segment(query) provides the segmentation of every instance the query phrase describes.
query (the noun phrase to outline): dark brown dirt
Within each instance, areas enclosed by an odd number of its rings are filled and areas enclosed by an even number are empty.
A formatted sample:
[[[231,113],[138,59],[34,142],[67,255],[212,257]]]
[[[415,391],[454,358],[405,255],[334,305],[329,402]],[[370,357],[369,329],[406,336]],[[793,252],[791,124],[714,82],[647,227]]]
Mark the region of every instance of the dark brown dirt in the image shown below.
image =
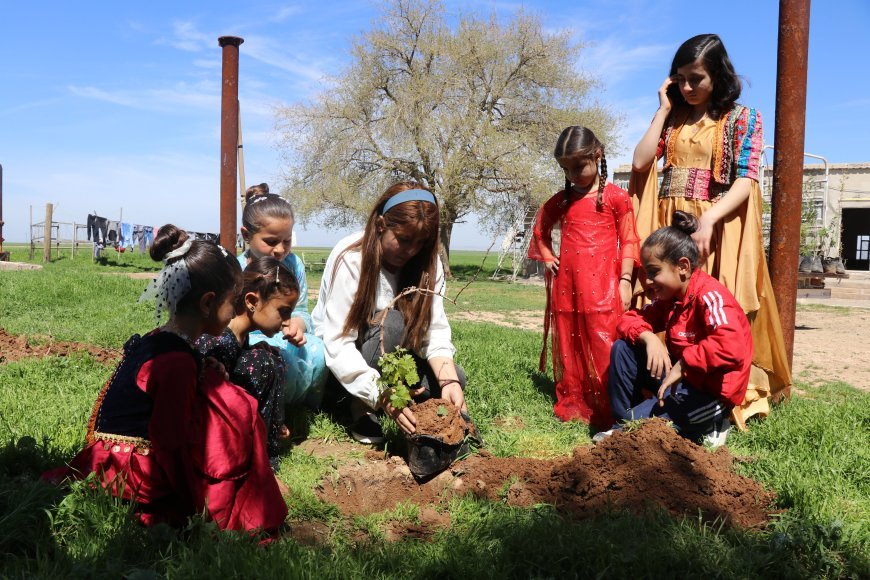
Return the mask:
[[[457,408],[449,401],[442,399],[430,399],[413,407],[413,411],[416,418],[416,433],[421,434],[440,437],[443,443],[449,445],[455,445],[461,442],[465,436],[465,423],[462,419]]]
[[[65,357],[75,352],[83,352],[89,354],[100,363],[113,363],[120,359],[121,355],[120,350],[102,348],[84,343],[56,341],[50,337],[44,338],[28,338],[23,335],[14,335],[9,333],[4,329],[0,327],[0,364],[15,361],[23,358],[53,356]]]
[[[771,507],[776,496],[754,481],[732,472],[734,458],[726,448],[711,452],[680,437],[662,421],[651,421],[631,433],[618,433],[596,446],[577,447],[572,457],[547,460],[493,457],[484,451],[457,463],[449,470],[422,485],[415,482],[403,460],[397,456],[384,459],[367,456],[366,461],[349,463],[340,468],[338,477],[321,483],[316,491],[322,500],[336,504],[347,515],[369,514],[392,509],[400,502],[446,507],[449,497],[468,494],[519,506],[530,506],[541,503],[553,504],[577,519],[588,518],[618,507],[639,514],[656,505],[677,516],[702,517],[706,522],[723,521],[729,525],[746,528],[764,528],[775,509]],[[427,529],[440,524],[429,522]]]

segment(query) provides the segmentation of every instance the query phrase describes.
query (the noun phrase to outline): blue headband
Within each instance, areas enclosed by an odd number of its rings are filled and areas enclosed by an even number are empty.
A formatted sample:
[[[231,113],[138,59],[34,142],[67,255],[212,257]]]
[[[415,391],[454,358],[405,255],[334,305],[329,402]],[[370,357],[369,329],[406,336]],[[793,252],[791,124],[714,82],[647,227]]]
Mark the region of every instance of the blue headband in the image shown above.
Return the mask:
[[[410,201],[420,201],[432,203],[433,205],[437,205],[435,197],[432,193],[426,190],[416,189],[410,189],[399,193],[392,197],[385,203],[379,215],[384,215],[392,208],[399,204]]]

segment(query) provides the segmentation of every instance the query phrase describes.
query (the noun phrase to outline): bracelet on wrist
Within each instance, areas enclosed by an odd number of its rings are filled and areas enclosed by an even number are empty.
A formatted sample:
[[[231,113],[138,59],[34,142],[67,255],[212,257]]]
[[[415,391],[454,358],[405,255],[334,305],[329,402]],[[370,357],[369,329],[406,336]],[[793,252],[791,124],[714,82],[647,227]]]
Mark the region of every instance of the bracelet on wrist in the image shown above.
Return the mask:
[[[453,384],[457,384],[461,386],[461,382],[457,379],[442,379],[444,380],[439,380],[439,383],[442,388],[448,385]]]

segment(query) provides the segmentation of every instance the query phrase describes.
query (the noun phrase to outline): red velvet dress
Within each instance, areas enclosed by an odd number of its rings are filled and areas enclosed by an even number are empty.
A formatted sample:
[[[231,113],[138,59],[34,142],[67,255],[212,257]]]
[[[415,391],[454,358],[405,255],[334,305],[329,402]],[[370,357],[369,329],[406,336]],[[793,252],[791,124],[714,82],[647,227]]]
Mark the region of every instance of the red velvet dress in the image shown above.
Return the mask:
[[[101,482],[117,496],[137,501],[141,520],[147,525],[163,522],[182,524],[192,514],[205,513],[223,529],[246,530],[275,529],[283,523],[288,511],[267,458],[265,426],[257,411],[257,401],[242,389],[228,382],[214,369],[206,368],[201,379],[196,355],[184,341],[170,333],[153,332],[140,339],[136,335],[125,347],[125,358],[101,392],[89,424],[86,447],[70,462],[66,475],[80,478],[94,472],[99,474]]]
[[[545,318],[544,352],[541,359],[543,371],[548,330],[552,327],[554,377],[556,384],[555,415],[564,421],[580,419],[600,429],[610,427],[613,423],[607,390],[611,346],[615,336],[616,324],[623,310],[619,287],[622,259],[631,258],[639,265],[639,240],[636,232],[632,203],[626,192],[612,184],[607,184],[603,194],[603,209],[596,208],[596,190],[584,196],[572,192],[566,204],[564,192],[557,193],[541,207],[534,228],[534,237],[529,252],[530,258],[546,262],[553,260],[552,231],[557,222],[561,227],[558,274],[554,277],[546,276],[548,297]]]

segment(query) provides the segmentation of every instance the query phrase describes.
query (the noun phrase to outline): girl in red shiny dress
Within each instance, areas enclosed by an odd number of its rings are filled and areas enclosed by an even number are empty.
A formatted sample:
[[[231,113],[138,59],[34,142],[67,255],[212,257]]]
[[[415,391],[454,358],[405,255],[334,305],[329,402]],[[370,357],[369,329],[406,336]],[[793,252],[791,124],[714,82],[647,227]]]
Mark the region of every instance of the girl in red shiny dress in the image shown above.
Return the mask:
[[[165,308],[169,313],[168,323],[142,336],[135,335],[125,343],[123,359],[98,395],[88,426],[85,448],[74,457],[68,467],[46,474],[47,479],[82,478],[94,472],[97,481],[115,495],[136,502],[136,511],[144,525],[165,522],[180,526],[193,514],[204,513],[222,529],[271,530],[281,526],[288,512],[267,457],[265,426],[257,411],[257,401],[212,366],[204,366],[192,343],[203,334],[221,335],[235,312],[233,304],[241,285],[240,267],[234,256],[210,242],[194,241],[173,225],[160,228],[150,252],[153,259],[164,261],[165,267],[142,296],[157,298],[157,319]]]
[[[544,349],[540,366],[544,370],[547,335],[552,327],[554,377],[556,384],[555,415],[563,421],[582,420],[600,429],[612,425],[607,385],[611,346],[615,337],[616,322],[631,300],[633,270],[639,263],[639,240],[636,232],[632,202],[625,191],[606,181],[607,173],[604,146],[589,129],[573,125],[561,132],[553,154],[566,176],[565,188],[547,201],[538,212],[528,257],[544,262],[546,267],[547,307],[545,315]],[[557,225],[562,229],[558,253],[553,249],[553,228]]]

